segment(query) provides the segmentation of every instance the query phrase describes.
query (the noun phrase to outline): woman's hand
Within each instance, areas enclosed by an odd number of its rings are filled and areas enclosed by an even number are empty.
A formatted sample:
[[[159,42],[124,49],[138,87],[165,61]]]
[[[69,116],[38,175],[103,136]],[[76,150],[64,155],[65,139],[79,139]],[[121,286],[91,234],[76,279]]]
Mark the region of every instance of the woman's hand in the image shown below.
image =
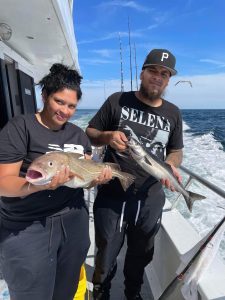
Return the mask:
[[[106,165],[98,177],[92,181],[90,185],[87,187],[89,188],[93,187],[97,185],[104,184],[108,183],[112,178],[112,170],[110,166]]]
[[[60,186],[61,186],[65,183],[71,180],[75,175],[71,175],[71,173],[68,166],[67,166],[56,174],[52,179],[50,183],[44,185],[36,186],[37,191],[46,190],[54,190]]]

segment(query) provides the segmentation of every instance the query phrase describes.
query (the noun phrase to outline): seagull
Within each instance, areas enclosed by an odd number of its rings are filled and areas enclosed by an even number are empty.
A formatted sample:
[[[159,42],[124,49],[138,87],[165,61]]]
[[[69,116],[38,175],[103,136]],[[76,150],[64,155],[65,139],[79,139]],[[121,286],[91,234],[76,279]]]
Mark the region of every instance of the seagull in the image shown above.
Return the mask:
[[[191,88],[192,86],[192,82],[191,81],[183,80],[179,80],[181,81],[177,81],[175,84],[175,86],[179,84],[180,83],[185,83],[185,82],[190,84]]]

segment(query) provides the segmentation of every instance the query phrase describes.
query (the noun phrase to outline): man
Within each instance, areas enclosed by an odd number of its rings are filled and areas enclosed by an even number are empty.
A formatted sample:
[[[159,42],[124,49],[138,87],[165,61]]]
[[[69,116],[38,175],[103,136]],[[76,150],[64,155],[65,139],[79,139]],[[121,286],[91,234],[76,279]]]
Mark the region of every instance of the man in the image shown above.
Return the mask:
[[[110,299],[110,293],[111,281],[116,271],[116,259],[124,242],[125,234],[127,238],[127,249],[124,267],[125,285],[125,299],[132,300],[142,300],[140,293],[143,280],[144,268],[151,262],[154,250],[154,238],[159,228],[165,196],[162,188],[162,184],[174,191],[172,184],[167,180],[158,181],[147,173],[130,158],[117,154],[127,149],[126,142],[130,136],[140,141],[147,151],[151,151],[161,159],[165,160],[171,167],[175,175],[180,181],[180,176],[176,168],[180,165],[182,158],[183,139],[182,134],[182,119],[179,109],[174,105],[163,99],[163,94],[171,76],[176,74],[175,65],[176,60],[172,53],[164,49],[154,49],[147,56],[144,62],[140,76],[141,83],[139,91],[133,92],[116,93],[110,96],[90,122],[86,132],[94,146],[107,145],[104,161],[117,162],[123,171],[132,173],[136,178],[134,183],[125,193],[117,179],[113,180],[106,186],[101,186],[98,191],[94,206],[94,211],[97,251],[95,270],[93,276],[94,289],[93,293],[94,299],[103,300]]]

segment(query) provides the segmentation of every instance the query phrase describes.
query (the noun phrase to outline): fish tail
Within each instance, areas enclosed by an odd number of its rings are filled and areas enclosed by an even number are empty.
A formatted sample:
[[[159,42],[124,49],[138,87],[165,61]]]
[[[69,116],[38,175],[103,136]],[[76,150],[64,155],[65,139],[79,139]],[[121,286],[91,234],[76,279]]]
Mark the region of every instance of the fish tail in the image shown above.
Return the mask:
[[[196,200],[202,200],[206,198],[205,196],[189,191],[187,191],[188,195],[189,196],[184,196],[186,203],[190,211],[191,213],[192,211],[193,205]]]
[[[134,181],[135,177],[132,175],[128,173],[124,172],[123,171],[122,176],[118,176],[118,180],[119,179],[122,186],[125,192],[129,187]]]

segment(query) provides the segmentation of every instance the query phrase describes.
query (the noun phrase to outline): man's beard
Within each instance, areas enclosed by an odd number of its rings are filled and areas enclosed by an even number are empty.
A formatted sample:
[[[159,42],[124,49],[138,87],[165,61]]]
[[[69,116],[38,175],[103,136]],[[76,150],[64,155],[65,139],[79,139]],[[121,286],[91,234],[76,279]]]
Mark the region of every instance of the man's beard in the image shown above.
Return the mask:
[[[162,92],[156,89],[150,91],[145,88],[141,82],[139,93],[140,92],[144,98],[150,100],[148,101],[153,101],[157,99],[162,98],[164,95],[164,91]]]

